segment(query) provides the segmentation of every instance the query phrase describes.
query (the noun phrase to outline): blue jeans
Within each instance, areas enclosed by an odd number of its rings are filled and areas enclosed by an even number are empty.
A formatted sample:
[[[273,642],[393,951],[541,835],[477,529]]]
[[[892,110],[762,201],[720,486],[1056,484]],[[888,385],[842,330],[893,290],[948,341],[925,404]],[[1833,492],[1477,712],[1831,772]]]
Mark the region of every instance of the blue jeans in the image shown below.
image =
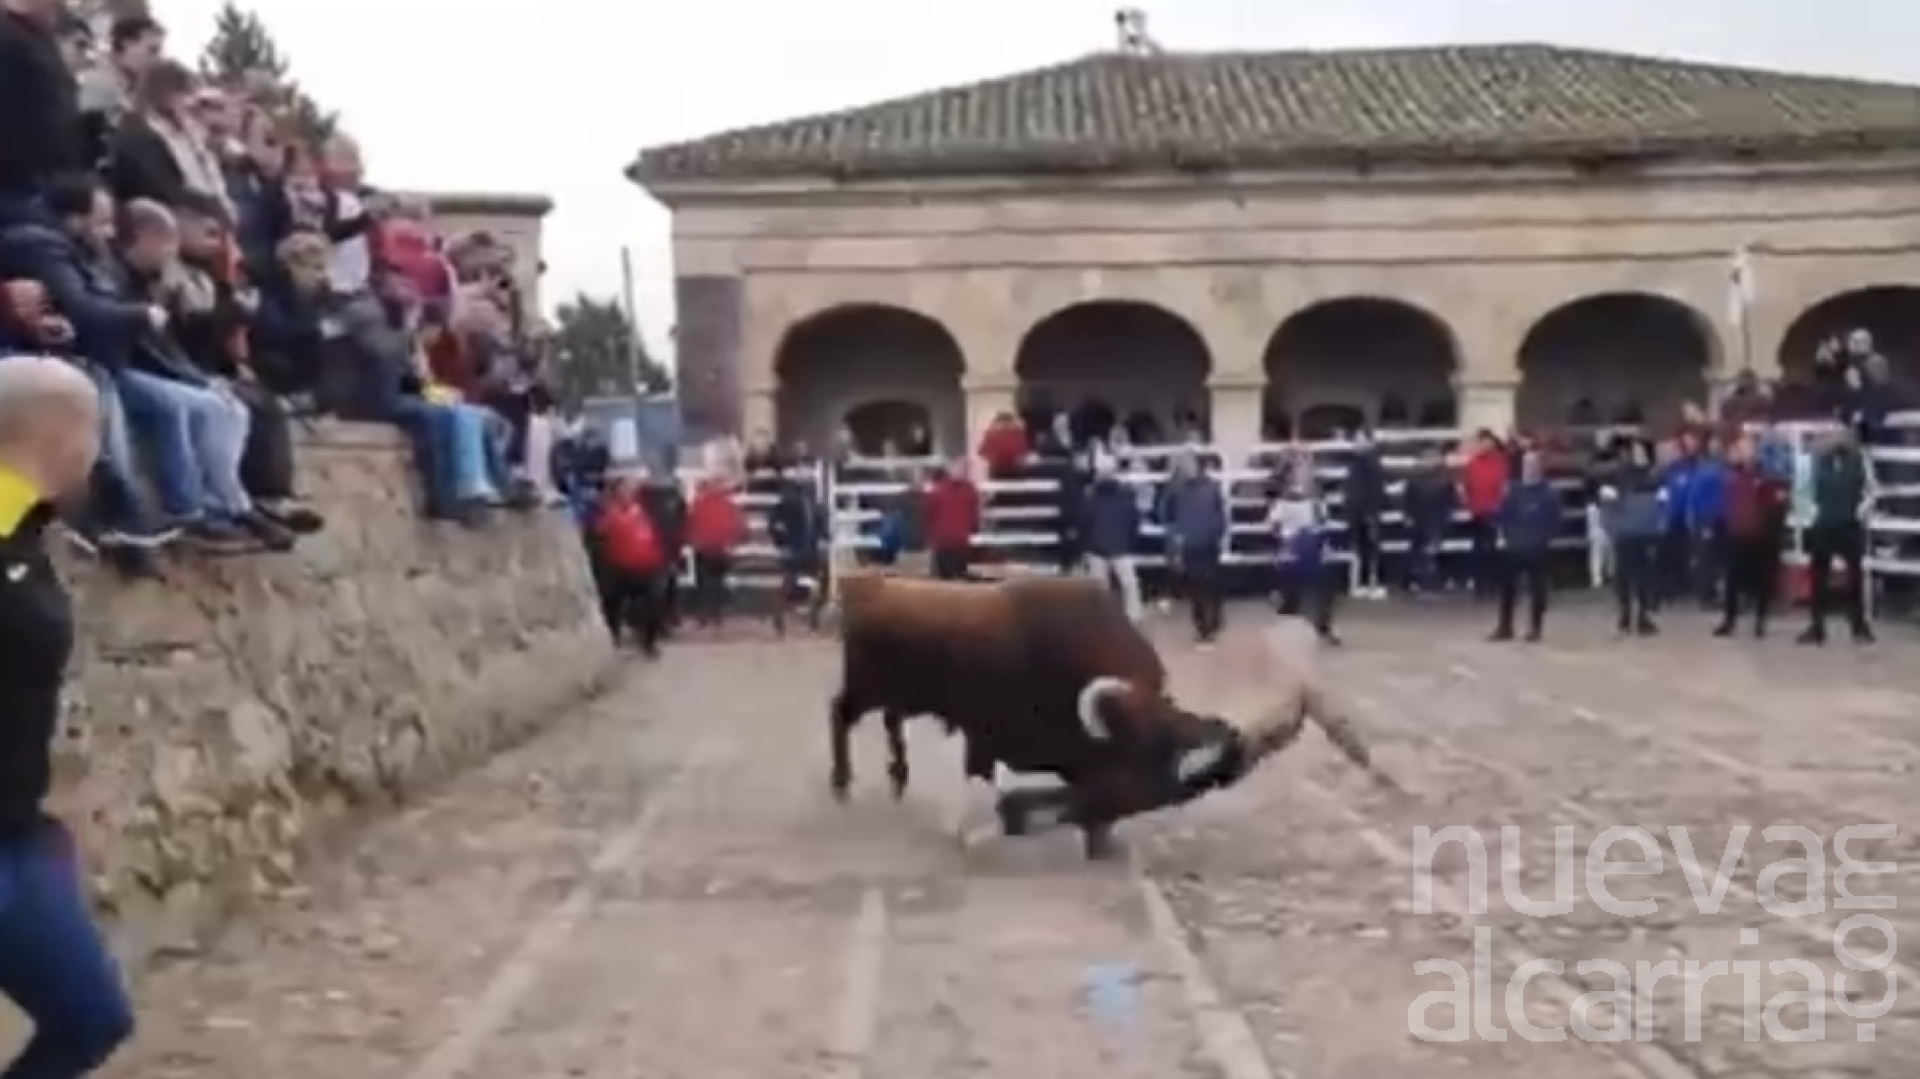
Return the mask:
[[[249,418],[245,406],[224,389],[195,386],[135,370],[121,370],[114,375],[130,427],[147,440],[153,452],[154,478],[162,509],[171,519],[190,520],[210,516],[231,520],[251,511],[251,503],[240,481],[240,463],[247,441]]]
[[[423,484],[428,515],[437,516],[449,514],[461,503],[492,498],[497,492],[489,477],[489,436],[486,410],[463,404],[437,404],[415,397],[405,397],[392,405],[393,421],[409,436]]]
[[[133,1032],[133,1012],[117,966],[91,920],[70,838],[63,828],[50,824],[34,835],[0,840],[0,993],[22,1010],[34,1024],[34,1035],[20,1056],[0,1071],[0,1079],[79,1079],[99,1067]]]

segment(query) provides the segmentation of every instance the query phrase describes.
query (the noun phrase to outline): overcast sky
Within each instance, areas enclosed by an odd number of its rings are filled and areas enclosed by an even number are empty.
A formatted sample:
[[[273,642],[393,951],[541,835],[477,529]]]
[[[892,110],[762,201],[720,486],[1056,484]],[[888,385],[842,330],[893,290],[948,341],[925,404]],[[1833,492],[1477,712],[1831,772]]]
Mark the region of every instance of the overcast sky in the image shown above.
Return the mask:
[[[1039,66],[1110,46],[1114,0],[757,0],[707,0],[656,4],[646,0],[253,0],[304,84],[343,118],[366,149],[372,181],[386,186],[546,193],[559,205],[546,230],[549,305],[580,290],[608,296],[618,291],[620,247],[633,248],[643,330],[659,346],[672,324],[672,274],[666,214],[623,179],[620,172],[642,146]],[[1591,6],[1567,0],[1346,0],[1326,7],[1252,0],[1163,0],[1146,4],[1151,34],[1169,49],[1323,48],[1460,42],[1541,41],[1920,82],[1920,7],[1911,0],[1621,0]],[[180,57],[198,58],[220,0],[153,0]]]

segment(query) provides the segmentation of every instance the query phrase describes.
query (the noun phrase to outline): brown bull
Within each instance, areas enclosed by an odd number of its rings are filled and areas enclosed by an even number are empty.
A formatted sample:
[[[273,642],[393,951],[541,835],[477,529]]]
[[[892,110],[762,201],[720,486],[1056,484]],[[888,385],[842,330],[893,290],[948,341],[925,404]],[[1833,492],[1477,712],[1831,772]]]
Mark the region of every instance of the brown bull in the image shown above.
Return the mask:
[[[963,583],[861,574],[842,585],[843,682],[832,706],[832,786],[843,799],[850,784],[849,732],[863,714],[879,709],[885,717],[893,792],[900,797],[910,779],[904,744],[904,720],[917,715],[935,715],[964,738],[967,776],[992,784],[996,763],[1016,772],[1052,774],[1064,784],[1059,790],[1007,792],[998,803],[1002,825],[1007,834],[1022,834],[1037,824],[1072,824],[1084,831],[1089,857],[1108,854],[1113,821],[1172,805],[1239,778],[1274,743],[1273,729],[1286,724],[1265,714],[1250,727],[1184,710],[1168,695],[1166,672],[1154,648],[1101,585],[1081,578],[1022,578],[999,583]]]

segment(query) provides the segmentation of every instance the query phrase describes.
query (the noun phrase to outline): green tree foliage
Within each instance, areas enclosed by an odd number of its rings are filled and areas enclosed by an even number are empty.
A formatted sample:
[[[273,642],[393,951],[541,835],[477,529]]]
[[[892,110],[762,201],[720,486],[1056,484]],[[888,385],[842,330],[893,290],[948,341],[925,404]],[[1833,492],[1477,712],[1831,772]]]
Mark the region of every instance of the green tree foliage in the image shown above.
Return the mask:
[[[551,377],[557,397],[569,408],[576,408],[585,400],[593,396],[664,392],[672,386],[667,369],[649,355],[621,304],[613,299],[600,300],[581,293],[558,307],[555,320]],[[639,384],[635,384],[635,355]]]
[[[200,67],[203,77],[224,87],[242,89],[250,98],[289,118],[301,135],[317,146],[329,138],[338,124],[338,115],[322,108],[291,77],[290,64],[259,17],[229,1],[216,14],[215,31],[201,57]]]

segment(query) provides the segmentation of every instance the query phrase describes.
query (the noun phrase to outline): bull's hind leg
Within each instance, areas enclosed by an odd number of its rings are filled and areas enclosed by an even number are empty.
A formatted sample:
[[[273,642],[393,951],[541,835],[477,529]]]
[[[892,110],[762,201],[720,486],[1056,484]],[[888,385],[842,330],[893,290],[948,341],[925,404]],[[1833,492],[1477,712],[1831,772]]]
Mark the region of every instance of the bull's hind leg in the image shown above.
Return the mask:
[[[835,695],[830,708],[830,741],[831,763],[830,785],[835,798],[843,802],[847,800],[852,780],[852,771],[850,755],[850,731],[859,722],[861,711],[844,692]]]
[[[904,713],[888,708],[883,714],[889,754],[888,772],[893,797],[897,800],[902,798],[907,788],[910,776],[904,731],[907,717]]]

